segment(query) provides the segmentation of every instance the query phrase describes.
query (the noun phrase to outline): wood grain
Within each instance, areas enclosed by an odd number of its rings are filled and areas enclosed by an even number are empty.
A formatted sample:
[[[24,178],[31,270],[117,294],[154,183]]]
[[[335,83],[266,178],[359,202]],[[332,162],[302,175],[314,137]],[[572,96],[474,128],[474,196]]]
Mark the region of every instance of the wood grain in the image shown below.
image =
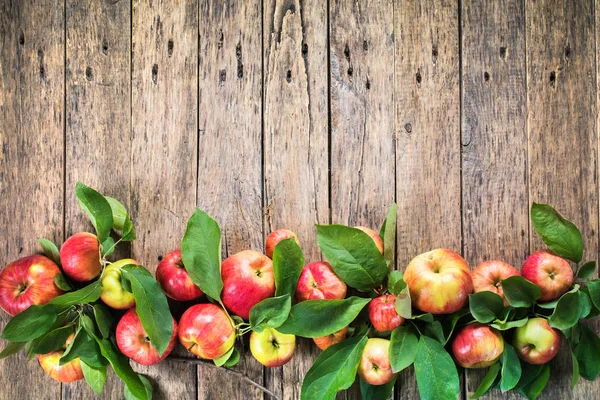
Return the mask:
[[[17,259],[41,251],[36,239],[43,236],[59,244],[63,239],[63,160],[64,139],[63,135],[64,115],[64,17],[62,5],[55,7],[53,1],[25,2],[5,2],[0,2],[0,234],[2,245],[0,255],[0,265],[4,266]],[[44,373],[35,359],[28,363],[24,351],[0,361],[0,399],[28,398],[61,399],[61,384],[53,380]],[[3,329],[10,317],[1,310],[0,325]],[[8,343],[2,339],[0,346],[4,347]]]

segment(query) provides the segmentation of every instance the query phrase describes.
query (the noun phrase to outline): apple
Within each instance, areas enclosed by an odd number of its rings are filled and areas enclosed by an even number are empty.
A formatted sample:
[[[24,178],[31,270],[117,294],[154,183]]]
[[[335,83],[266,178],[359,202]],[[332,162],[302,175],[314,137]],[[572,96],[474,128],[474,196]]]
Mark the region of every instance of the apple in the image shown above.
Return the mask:
[[[572,269],[568,261],[556,255],[552,252],[548,250],[541,250],[533,253],[526,259],[521,269],[521,275],[526,279],[540,287],[541,293],[539,300],[543,302],[555,300],[570,289],[573,283],[574,277]]]
[[[468,296],[473,290],[471,275],[467,263],[459,254],[447,249],[437,249],[416,256],[408,265],[404,274],[404,279],[408,286],[413,306],[424,312],[429,312],[433,314],[450,314],[462,308],[468,302]]]
[[[295,296],[297,301],[317,299],[342,299],[346,296],[347,288],[346,284],[334,272],[329,263],[322,261],[311,263],[303,267],[298,283]]]
[[[384,250],[383,240],[381,238],[378,233],[371,229],[366,227],[360,226],[356,226],[355,228],[360,230],[366,233],[371,237],[379,251],[383,254]]]
[[[497,362],[501,356],[504,350],[504,340],[499,331],[489,326],[478,323],[473,323],[462,328],[456,335],[452,343],[452,351],[455,359],[458,364],[463,367],[472,369],[488,367]]]
[[[228,310],[246,320],[249,318],[250,309],[256,304],[265,299],[274,296],[275,292],[275,281],[271,259],[264,255],[256,251],[250,250],[246,250],[237,253],[225,259],[221,266],[221,271],[223,282],[223,286],[222,299],[223,303]]]
[[[135,305],[135,300],[132,293],[124,289],[121,282],[121,268],[129,264],[140,265],[138,262],[132,259],[122,259],[109,264],[105,268],[101,278],[101,299],[105,304],[114,309],[129,309]]]
[[[142,325],[141,321],[136,312],[136,308],[132,308],[121,317],[116,329],[116,339],[119,350],[125,355],[139,364],[148,366],[156,364],[166,358],[171,352],[176,343],[177,333],[177,323],[173,318],[173,333],[168,346],[162,355],[159,355],[158,350],[152,345],[148,336]]]
[[[491,261],[486,261],[477,266],[472,272],[473,289],[475,293],[485,291],[489,291],[497,294],[503,299],[505,307],[509,305],[504,295],[501,284],[502,280],[506,279],[512,276],[518,276],[520,272],[510,265],[504,262],[495,260],[489,260]]]
[[[279,332],[272,328],[266,328],[261,332],[252,331],[250,338],[250,350],[255,359],[265,366],[270,367],[278,367],[287,363],[293,356],[295,348],[295,336],[291,334],[284,334]]]
[[[161,261],[158,266],[155,273],[156,279],[160,285],[164,293],[173,300],[180,301],[188,301],[195,300],[201,297],[203,293],[199,287],[193,283],[184,266],[181,255],[181,251],[177,249],[166,254]]]
[[[223,309],[216,305],[211,303],[194,305],[185,311],[180,320],[179,325],[178,334],[180,342],[187,350],[200,357],[206,359],[215,359],[227,353],[235,343],[235,329],[231,321]]]
[[[392,294],[387,294],[378,297],[371,300],[368,307],[369,318],[375,329],[379,332],[385,332],[394,330],[397,327],[403,324],[404,320],[396,311],[395,304],[396,297]]]
[[[57,381],[66,383],[80,380],[84,378],[83,372],[81,366],[80,359],[76,358],[62,365],[59,365],[59,360],[63,355],[67,347],[74,337],[74,334],[71,334],[62,349],[57,350],[46,354],[39,354],[37,355],[40,365],[49,376]]]
[[[60,250],[60,258],[63,270],[68,277],[78,282],[86,282],[95,278],[99,275],[101,270],[100,255],[100,247],[96,236],[90,233],[85,232],[81,232],[73,235],[65,241]]]
[[[363,351],[361,359],[358,368],[358,374],[362,380],[371,385],[383,385],[391,381],[395,375],[392,371],[389,355],[390,340],[379,338],[369,338]]]
[[[318,348],[322,350],[326,349],[330,346],[338,343],[346,339],[347,332],[349,327],[347,326],[336,332],[329,335],[324,336],[315,338],[313,340]]]
[[[276,246],[280,241],[294,237],[297,243],[300,247],[300,243],[296,234],[290,230],[286,229],[279,229],[270,233],[267,238],[265,244],[265,253],[269,258],[273,257],[274,250]]]
[[[17,260],[7,265],[0,273],[0,307],[9,314],[13,316],[33,305],[42,305],[64,293],[54,283],[54,277],[61,273],[59,267],[47,257],[40,255],[31,255]]]
[[[547,320],[543,318],[530,318],[524,326],[518,327],[514,330],[513,344],[518,356],[524,361],[531,364],[545,364],[554,358],[559,351],[561,338],[558,331],[550,326]]]

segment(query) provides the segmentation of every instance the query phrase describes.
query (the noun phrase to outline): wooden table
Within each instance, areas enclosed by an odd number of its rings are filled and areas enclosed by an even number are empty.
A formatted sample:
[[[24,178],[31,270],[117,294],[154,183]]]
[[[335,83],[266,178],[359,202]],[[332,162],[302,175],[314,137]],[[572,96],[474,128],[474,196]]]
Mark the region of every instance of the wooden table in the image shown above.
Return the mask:
[[[161,255],[179,246],[186,222],[196,205],[213,215],[224,229],[224,255],[248,248],[262,249],[265,235],[275,228],[288,227],[299,233],[307,260],[319,260],[314,223],[340,223],[378,228],[392,202],[399,203],[397,267],[402,269],[415,254],[442,246],[462,252],[473,268],[484,259],[499,258],[519,267],[529,252],[542,246],[529,221],[529,206],[533,201],[551,203],[583,230],[587,259],[595,259],[598,248],[598,45],[600,26],[600,1],[544,0],[445,0],[347,1],[299,0],[102,1],[0,0],[0,264],[40,250],[35,237],[47,237],[59,243],[70,234],[90,227],[75,201],[74,186],[79,180],[129,204],[139,239],[119,256],[131,255],[153,271]],[[153,378],[157,399],[260,399],[263,394],[242,381],[218,370],[167,361],[152,368],[135,367]],[[93,397],[84,383],[60,386],[22,355],[0,362],[0,399],[76,399]],[[299,399],[301,379],[318,353],[309,341],[300,341],[295,359],[283,368],[265,370],[248,355],[238,368],[286,399]],[[596,399],[600,383],[583,382],[570,390],[571,357],[564,350],[552,366],[553,375],[544,399]],[[408,371],[399,381],[396,399],[417,398],[414,375]],[[123,386],[113,375],[106,384],[104,399],[120,398]],[[465,397],[476,389],[482,374],[464,374]]]

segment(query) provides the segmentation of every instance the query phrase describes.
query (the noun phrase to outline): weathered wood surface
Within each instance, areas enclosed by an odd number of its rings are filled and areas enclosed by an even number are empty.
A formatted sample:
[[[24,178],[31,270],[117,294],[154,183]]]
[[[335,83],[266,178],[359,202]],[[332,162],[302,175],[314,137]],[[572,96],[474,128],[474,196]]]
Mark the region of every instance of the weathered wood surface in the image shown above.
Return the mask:
[[[269,231],[286,226],[298,232],[308,262],[320,259],[312,224],[329,222],[378,227],[392,201],[399,204],[396,268],[403,269],[415,254],[441,246],[461,251],[472,268],[485,259],[500,258],[519,268],[528,252],[542,246],[528,220],[531,201],[551,203],[583,229],[588,259],[598,254],[598,53],[600,34],[600,3],[589,0],[483,1],[400,0],[358,1],[277,0],[225,1],[212,0],[30,1],[0,0],[0,207],[1,265],[39,249],[35,238],[44,236],[60,243],[67,235],[89,227],[75,203],[73,187],[79,179],[130,205],[139,239],[116,256],[132,256],[154,270],[161,256],[179,246],[186,220],[196,205],[215,216],[224,229],[223,255],[249,248],[260,250]],[[158,399],[212,399],[263,398],[262,392],[214,368],[167,362],[151,368],[136,368],[152,377]],[[85,384],[58,385],[22,355],[0,361],[0,398],[93,398]],[[296,358],[282,369],[265,370],[247,353],[237,368],[286,399],[299,399],[301,379],[319,352],[309,340],[299,340]],[[570,390],[571,358],[565,351],[552,365],[554,377],[542,397],[547,398],[595,399],[600,383],[581,381],[574,391]],[[416,398],[414,374],[408,370],[399,378],[394,398]],[[111,376],[102,398],[121,398],[122,383]],[[481,374],[464,374],[464,399],[476,390]],[[359,398],[355,386],[342,398]],[[502,397],[495,391],[486,398]]]

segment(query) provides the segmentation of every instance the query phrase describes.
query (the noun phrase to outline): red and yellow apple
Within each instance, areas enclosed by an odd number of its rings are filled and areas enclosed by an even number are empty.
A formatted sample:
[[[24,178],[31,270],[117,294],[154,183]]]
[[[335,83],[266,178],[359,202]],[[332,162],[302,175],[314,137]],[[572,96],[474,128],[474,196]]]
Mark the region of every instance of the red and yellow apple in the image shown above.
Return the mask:
[[[63,270],[68,277],[79,282],[86,282],[95,278],[99,275],[101,270],[100,253],[100,248],[98,240],[96,236],[90,233],[85,232],[81,232],[73,235],[64,242],[60,250],[60,258]]]
[[[550,326],[547,320],[543,318],[530,318],[524,326],[515,328],[513,339],[513,345],[519,357],[524,361],[531,364],[545,364],[554,358],[558,352],[560,347],[560,335],[558,331]]]
[[[227,353],[235,343],[235,329],[231,321],[223,309],[216,305],[211,303],[194,305],[185,311],[181,318],[179,323],[178,334],[180,343],[189,351],[198,356],[204,359],[215,359]]]
[[[348,330],[348,325],[340,330],[331,334],[325,336],[314,338],[313,339],[314,342],[319,349],[324,350],[331,346],[340,342],[346,339],[346,337]]]
[[[379,332],[385,332],[394,330],[397,327],[403,324],[404,320],[396,311],[395,304],[396,297],[392,294],[387,294],[375,298],[370,301],[368,308],[369,318],[375,329]]]
[[[459,254],[447,249],[437,249],[416,256],[408,265],[404,274],[404,279],[408,286],[413,306],[424,312],[429,312],[433,314],[450,314],[462,308],[468,302],[468,296],[473,290],[471,275],[467,263]]]
[[[570,289],[573,283],[574,278],[573,271],[568,261],[556,255],[547,249],[535,252],[528,257],[521,268],[521,275],[526,279],[540,287],[541,293],[539,300],[543,302],[555,300]]]
[[[457,364],[465,368],[469,368],[474,369],[487,367],[497,362],[504,350],[504,340],[499,331],[489,326],[478,323],[473,323],[462,328],[456,335],[452,343],[452,351]]]
[[[477,266],[472,272],[473,289],[475,293],[485,291],[489,291],[497,294],[503,299],[505,307],[509,305],[504,295],[501,284],[502,280],[506,279],[512,276],[518,276],[520,272],[510,265],[504,262],[496,260],[489,260],[491,261],[486,261]]]
[[[40,255],[32,255],[15,261],[7,265],[0,273],[0,307],[9,314],[13,316],[33,305],[42,305],[64,293],[54,283],[54,277],[61,272],[58,266],[47,257]]]
[[[362,354],[362,356],[358,368],[358,374],[362,380],[371,385],[382,385],[391,381],[395,375],[392,371],[389,354],[390,340],[379,338],[370,338],[367,342]]]
[[[135,300],[132,293],[124,289],[121,282],[121,268],[128,264],[140,265],[138,262],[132,259],[122,259],[109,264],[105,268],[101,278],[101,298],[104,303],[114,309],[129,309],[135,305]]]
[[[186,270],[183,263],[181,255],[181,251],[177,249],[164,256],[157,268],[155,274],[157,280],[165,294],[172,299],[178,301],[188,301],[195,300],[201,297],[203,293],[199,287],[195,285]]]
[[[297,301],[311,300],[316,299],[342,299],[346,296],[347,288],[346,284],[334,272],[329,263],[323,261],[319,261],[304,266],[299,279],[295,296]]]
[[[384,246],[383,241],[377,232],[369,228],[361,226],[356,226],[355,228],[360,230],[366,233],[371,237],[375,244],[378,250],[383,254],[384,250]]]
[[[265,299],[274,296],[275,292],[275,282],[272,263],[271,259],[261,253],[251,250],[246,250],[237,253],[225,259],[221,266],[221,273],[223,281],[223,286],[222,299],[223,303],[228,310],[246,320],[249,318],[250,309],[256,304]]]
[[[274,250],[276,246],[280,241],[291,238],[295,238],[297,244],[300,245],[297,235],[293,231],[286,229],[279,229],[270,233],[267,238],[265,244],[265,253],[269,258],[273,257]]]
[[[62,365],[59,365],[59,360],[63,355],[67,347],[74,337],[74,334],[70,335],[62,349],[57,350],[46,354],[39,354],[37,355],[40,365],[49,376],[57,381],[66,383],[80,380],[84,378],[83,372],[81,366],[80,359],[76,358]]]
[[[278,367],[287,363],[293,356],[295,348],[295,336],[291,334],[283,334],[272,328],[266,328],[261,332],[253,331],[250,336],[250,350],[255,359],[265,366],[270,367]]]
[[[132,308],[122,316],[116,328],[116,339],[118,348],[123,354],[139,364],[148,366],[156,364],[166,358],[171,352],[176,343],[177,333],[177,323],[173,318],[173,333],[168,346],[162,355],[159,355],[158,350],[152,345],[148,336],[142,325],[141,321],[136,312],[136,308]]]

